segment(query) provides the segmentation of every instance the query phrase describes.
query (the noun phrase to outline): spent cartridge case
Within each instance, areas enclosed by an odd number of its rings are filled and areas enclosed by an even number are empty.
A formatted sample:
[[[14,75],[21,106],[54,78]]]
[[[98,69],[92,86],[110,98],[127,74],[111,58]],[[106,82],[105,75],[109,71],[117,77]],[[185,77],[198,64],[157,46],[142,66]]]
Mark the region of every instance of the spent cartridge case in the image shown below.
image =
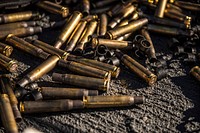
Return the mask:
[[[36,5],[41,8],[47,11],[52,13],[61,15],[63,17],[67,17],[69,13],[69,9],[66,7],[62,6],[58,4],[52,3],[54,2],[46,1],[41,1],[36,4]]]
[[[127,106],[131,106],[135,104],[141,104],[145,102],[145,98],[142,96],[129,96],[123,95],[125,96],[84,96],[83,99],[84,107],[87,108],[95,108],[112,107],[118,107]]]
[[[186,1],[188,2],[184,1],[181,1],[177,0],[175,2],[174,0],[174,5],[178,6],[179,7],[187,10],[196,11],[200,11],[200,4],[196,4],[191,2]]]
[[[0,94],[0,114],[2,121],[4,127],[7,133],[18,133],[18,129],[13,113],[10,102],[9,98],[7,94]]]
[[[92,89],[106,91],[109,89],[110,80],[108,79],[102,79],[90,77],[76,75],[70,74],[65,74],[53,73],[52,77],[53,81],[56,81],[76,86],[81,87]]]
[[[35,17],[38,17],[39,15],[39,13],[37,12],[27,11],[23,11],[25,12],[20,12],[8,14],[3,14],[5,15],[0,16],[0,23],[9,23],[13,22],[22,21],[29,20]]]
[[[177,28],[174,28],[165,26],[150,24],[149,23],[147,27],[148,31],[162,34],[174,36],[180,36],[178,35],[186,36],[190,36],[190,33],[187,31],[182,30]]]
[[[110,72],[111,72],[111,76],[115,78],[116,78],[118,77],[120,72],[120,68],[116,66],[101,62],[94,60],[84,58],[76,56],[70,55],[68,56],[68,60],[69,60],[81,63],[82,64],[83,64],[96,68]]]
[[[159,0],[158,4],[156,8],[156,10],[154,16],[161,18],[165,17],[164,16],[164,14],[167,3],[168,0]]]
[[[85,21],[89,22],[93,20],[97,20],[98,19],[98,15],[90,15],[86,16],[80,20]]]
[[[31,21],[25,22],[26,21],[22,22],[18,22],[5,24],[1,24],[0,27],[0,31],[13,30],[11,29],[22,28],[32,27],[36,26],[36,21]]]
[[[0,40],[5,39],[9,34],[13,34],[19,37],[22,37],[32,35],[36,33],[42,32],[42,28],[38,26],[39,27],[34,27],[20,28],[13,29],[4,31],[5,32],[0,32]]]
[[[197,80],[200,82],[200,67],[198,66],[193,67],[190,71],[190,75],[191,75]]]
[[[58,66],[66,68],[71,71],[78,74],[88,76],[100,78],[109,79],[111,78],[111,73],[107,71],[92,67],[87,65],[72,61],[60,60],[58,62]]]
[[[99,34],[100,36],[104,36],[106,34],[107,30],[108,19],[106,14],[101,14],[100,17],[99,30]]]
[[[78,53],[82,53],[83,50],[85,46],[85,43],[89,42],[88,41],[88,37],[94,33],[96,29],[97,25],[97,21],[92,21],[87,24],[89,25],[87,25],[83,35],[81,39],[77,45],[76,46],[74,50],[74,51]]]
[[[114,2],[118,0],[102,0],[100,1],[96,1],[92,3],[92,5],[94,8],[103,7],[109,5]]]
[[[9,34],[6,39],[6,42],[10,44],[15,47],[16,47],[21,50],[26,52],[37,57],[39,57],[43,59],[46,59],[51,55],[47,53],[40,48],[37,47],[18,37],[12,34]]]
[[[35,40],[27,38],[25,40],[29,42],[35,46],[42,49],[44,51],[50,54],[59,56],[61,58],[65,60],[67,58],[68,54],[68,53],[60,49],[58,49],[49,44],[46,43],[39,40]]]
[[[6,70],[10,72],[16,72],[18,67],[18,62],[2,54],[0,54],[0,67],[1,69]]]
[[[82,17],[82,13],[81,13],[77,11],[73,12],[73,13],[65,25],[54,46],[54,47],[59,48],[61,47],[63,43],[65,43],[68,38],[69,38],[73,31],[74,30],[81,19]]]
[[[91,41],[92,43],[92,47],[95,47],[99,45],[104,45],[109,48],[114,49],[131,49],[132,47],[130,42],[126,41],[120,41],[116,40],[106,39],[98,38],[94,37],[94,39],[93,37]]]
[[[82,109],[83,107],[83,101],[81,100],[72,100],[65,99],[61,100],[54,100],[38,101],[30,101],[20,102],[20,109],[21,113],[36,113],[53,112],[62,112],[74,109]]]
[[[113,6],[105,6],[107,7],[103,7],[91,10],[90,13],[93,14],[100,14],[105,13],[110,10],[110,8]]]
[[[12,109],[16,122],[20,122],[22,121],[22,117],[20,112],[18,108],[18,101],[13,91],[13,88],[11,87],[11,83],[9,78],[5,76],[2,76],[0,80],[1,88],[3,93],[8,95]]]
[[[120,59],[125,66],[127,67],[141,78],[145,80],[149,85],[153,85],[157,80],[157,76],[147,69],[142,65],[135,60],[129,56],[125,54],[124,54],[118,50],[115,51],[117,57],[120,58]]]
[[[129,24],[124,26],[118,27],[112,30],[109,30],[106,34],[106,38],[115,39],[119,37],[128,33],[134,32],[135,31],[141,29],[141,27],[142,27],[148,23],[148,19],[144,18],[137,20],[129,23]]]
[[[13,47],[0,42],[0,53],[8,57],[12,54],[13,48]]]
[[[16,83],[21,87],[25,87],[28,84],[37,80],[42,77],[42,76],[50,71],[55,67],[57,63],[60,58],[58,56],[54,55],[52,56],[51,56],[44,61],[43,63],[38,66],[33,70],[29,73],[23,78]]]
[[[90,0],[83,0],[81,1],[82,3],[82,11],[84,16],[86,16],[90,14]]]
[[[71,37],[67,43],[65,50],[65,51],[70,52],[74,50],[72,49],[74,49],[76,45],[84,30],[86,26],[87,22],[88,21],[80,21],[77,27]]]
[[[43,99],[82,99],[84,95],[85,96],[97,96],[98,94],[98,90],[90,90],[78,88],[63,88],[47,87],[40,87],[39,89],[43,97]]]

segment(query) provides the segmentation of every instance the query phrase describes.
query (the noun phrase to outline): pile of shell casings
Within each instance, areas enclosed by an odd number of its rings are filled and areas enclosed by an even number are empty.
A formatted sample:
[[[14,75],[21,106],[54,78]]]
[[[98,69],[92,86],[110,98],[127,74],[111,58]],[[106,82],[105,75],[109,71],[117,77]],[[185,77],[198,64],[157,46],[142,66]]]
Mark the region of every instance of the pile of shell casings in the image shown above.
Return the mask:
[[[1,70],[5,73],[13,73],[17,72],[18,63],[13,55],[13,59],[9,57],[15,49],[33,56],[38,57],[44,61],[23,77],[17,81],[6,74],[0,75],[1,92],[0,113],[3,124],[7,132],[18,132],[16,123],[22,120],[21,113],[33,113],[54,112],[67,111],[72,109],[93,108],[113,107],[130,106],[134,104],[142,104],[146,99],[142,96],[129,96],[125,95],[117,96],[100,96],[98,92],[106,92],[110,86],[111,79],[119,77],[120,71],[120,63],[151,86],[155,84],[157,80],[166,76],[166,62],[157,58],[153,43],[148,32],[161,34],[169,36],[192,38],[196,35],[199,36],[199,26],[193,27],[192,22],[198,20],[192,13],[200,11],[200,5],[188,2],[167,0],[154,1],[144,0],[83,0],[79,1],[75,0],[55,1],[39,1],[39,0],[31,6],[32,11],[25,9],[22,11],[11,11],[0,16],[0,62]],[[36,82],[44,75],[52,71],[57,66],[64,68],[62,73],[52,73],[52,80],[59,83],[73,86],[75,87],[51,87],[39,86]],[[40,33],[45,29],[53,30],[58,27],[61,31],[57,37],[53,38],[54,43],[50,44],[37,39],[37,36],[30,36]],[[189,72],[200,81],[199,72],[199,67],[196,66]],[[51,15],[53,14],[63,18],[58,21],[50,21],[48,17],[44,13]],[[142,59],[150,63],[150,69],[147,68],[145,64],[138,62]],[[177,51],[184,51],[176,45],[171,47]],[[194,49],[187,49],[186,52],[190,51],[194,54]],[[171,44],[177,43],[174,37]],[[70,70],[72,74],[66,73]],[[189,15],[188,10],[192,12]]]

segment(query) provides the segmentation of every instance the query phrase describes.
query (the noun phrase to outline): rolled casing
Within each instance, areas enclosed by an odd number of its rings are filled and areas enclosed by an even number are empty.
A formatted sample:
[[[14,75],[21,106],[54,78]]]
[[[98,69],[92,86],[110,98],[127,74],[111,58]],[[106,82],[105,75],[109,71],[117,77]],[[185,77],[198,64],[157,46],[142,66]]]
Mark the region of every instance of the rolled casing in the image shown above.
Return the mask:
[[[82,100],[72,100],[64,99],[62,100],[54,100],[38,101],[28,101],[20,102],[20,109],[21,113],[37,113],[54,112],[61,112],[70,110],[75,109],[81,109],[83,108],[83,104]]]
[[[39,89],[43,97],[43,99],[82,99],[84,95],[85,96],[97,96],[98,94],[98,90],[90,90],[78,88],[65,88],[49,87],[40,87],[40,89]]]
[[[109,79],[102,79],[90,77],[76,75],[70,74],[65,74],[53,73],[52,78],[53,81],[56,81],[76,86],[81,87],[92,89],[106,91],[109,89],[110,81]]]

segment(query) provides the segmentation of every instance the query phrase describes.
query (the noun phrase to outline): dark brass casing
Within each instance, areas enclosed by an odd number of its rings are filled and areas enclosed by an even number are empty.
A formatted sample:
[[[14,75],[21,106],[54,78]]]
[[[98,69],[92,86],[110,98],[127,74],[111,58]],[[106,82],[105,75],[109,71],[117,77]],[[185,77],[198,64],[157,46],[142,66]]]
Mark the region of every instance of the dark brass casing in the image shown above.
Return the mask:
[[[45,74],[52,70],[56,65],[58,61],[61,58],[57,57],[59,56],[53,55],[51,56],[44,61],[43,63],[38,66],[33,70],[29,73],[17,83],[19,86],[24,87],[28,84],[35,81],[40,78]]]
[[[25,12],[18,12],[9,14],[5,14],[1,16],[0,17],[0,23],[8,23],[20,21],[30,20],[32,18],[39,16],[39,13],[37,12],[27,11],[23,11]]]
[[[106,14],[101,14],[100,17],[99,30],[99,34],[100,36],[104,36],[106,34],[107,30],[108,19]]]
[[[200,11],[200,4],[197,4],[189,2],[177,0],[175,2],[174,0],[174,5],[175,5],[181,8],[193,11]]]
[[[22,121],[22,117],[20,112],[18,108],[18,101],[13,91],[13,88],[11,87],[11,83],[9,78],[5,76],[2,76],[0,79],[1,88],[3,93],[8,95],[12,109],[16,122],[20,122]]]
[[[52,13],[61,15],[63,17],[67,17],[69,13],[69,9],[66,7],[62,6],[58,4],[52,3],[54,2],[46,1],[41,1],[36,4],[36,5],[41,8]]]
[[[156,10],[154,16],[161,18],[165,17],[164,16],[164,13],[166,8],[167,2],[169,0],[159,0],[158,4],[156,8]]]
[[[33,55],[37,57],[39,57],[43,59],[46,59],[51,55],[47,53],[40,48],[37,47],[33,45],[18,37],[12,34],[9,34],[6,39],[6,42],[14,46],[15,47],[16,47],[21,50]]]
[[[103,70],[93,67],[87,65],[72,61],[60,60],[58,62],[58,66],[66,68],[71,71],[78,74],[88,76],[94,77],[107,79],[111,79],[111,73],[107,71]]]
[[[46,43],[39,40],[33,40],[28,38],[24,39],[29,42],[35,46],[42,49],[43,50],[48,53],[52,55],[56,55],[65,60],[66,58],[67,60],[68,53],[60,49],[58,49],[49,44]]]
[[[190,76],[191,74],[194,78],[195,77],[196,80],[200,81],[200,67],[198,66],[193,67],[190,71]]]
[[[1,32],[14,29],[19,28],[23,28],[32,27],[36,26],[36,21],[26,21],[28,22],[25,21],[23,22],[18,22],[5,24],[1,24],[0,27],[0,31],[3,31]]]
[[[120,41],[116,40],[106,39],[98,38],[94,37],[94,39],[93,37],[91,41],[92,43],[92,47],[94,47],[94,48],[99,45],[104,45],[109,48],[114,49],[131,49],[132,47],[128,41]]]
[[[149,25],[147,27],[148,31],[162,34],[174,36],[182,35],[185,36],[190,36],[190,33],[187,31],[176,28],[164,26],[151,24],[147,24]]]
[[[90,21],[86,27],[84,31],[83,36],[82,35],[81,39],[76,46],[74,50],[76,52],[80,52],[81,54],[84,48],[85,44],[86,43],[88,42],[88,37],[94,33],[96,29],[97,25],[97,21]]]
[[[150,36],[147,30],[146,29],[142,29],[141,32],[141,34],[145,37],[148,42],[149,42],[150,46],[149,50],[147,51],[148,59],[149,57],[150,62],[155,61],[157,59],[154,46]]]
[[[137,20],[129,23],[129,24],[124,26],[118,27],[112,30],[109,30],[106,34],[106,38],[115,39],[119,37],[128,33],[134,32],[134,31],[138,30],[148,23],[148,19],[144,18]]]
[[[71,85],[77,86],[80,87],[92,89],[106,91],[109,89],[110,81],[109,79],[104,79],[89,77],[76,75],[70,74],[65,74],[53,73],[52,78],[53,81],[56,81],[64,83]]]
[[[113,107],[118,107],[127,106],[131,106],[135,104],[141,104],[145,102],[145,98],[142,96],[131,96],[123,95],[125,96],[120,95],[122,96],[84,96],[83,99],[84,107],[87,108],[96,108]]]
[[[19,37],[22,37],[32,35],[36,33],[42,32],[42,28],[38,26],[39,27],[34,27],[20,28],[13,29],[7,30],[3,32],[0,32],[0,40],[5,39],[9,34],[13,34]]]
[[[84,30],[86,26],[87,22],[88,21],[80,21],[77,27],[72,35],[68,41],[66,45],[65,51],[70,52],[74,50],[72,49],[74,49],[76,45]]]
[[[0,53],[8,57],[12,54],[13,48],[13,47],[0,42]]]
[[[13,113],[10,102],[9,98],[7,94],[0,94],[0,114],[2,121],[4,127],[7,133],[18,133],[18,129]]]
[[[28,101],[20,102],[20,109],[21,113],[37,113],[54,112],[61,112],[70,110],[75,109],[81,109],[83,108],[83,104],[82,100],[72,100],[64,99],[62,100],[54,100],[38,101]]]
[[[157,80],[157,76],[143,66],[135,60],[129,56],[125,54],[124,54],[118,50],[116,52],[116,56],[121,60],[123,64],[136,74],[141,78],[145,80],[149,85],[153,85]]]
[[[48,87],[40,87],[40,91],[44,99],[82,99],[84,95],[85,96],[97,96],[98,94],[98,90],[90,90],[78,88],[64,88]]]
[[[92,15],[93,14],[98,14],[107,13],[105,12],[109,11],[109,9],[113,6],[105,6],[107,7],[103,7],[96,9],[94,9],[90,11]]]
[[[103,7],[109,5],[114,2],[118,0],[102,0],[100,1],[94,1],[92,4],[92,5],[94,8]]]
[[[10,72],[16,72],[18,67],[18,62],[2,54],[0,54],[0,68],[3,69],[4,69]]]
[[[74,11],[73,13],[65,25],[54,46],[54,47],[59,48],[63,45],[61,44],[64,44],[68,38],[69,38],[73,31],[75,29],[82,17],[82,13],[78,12],[79,11]]]
[[[84,16],[86,16],[90,14],[90,0],[81,0],[82,2],[82,11]]]
[[[116,78],[118,77],[120,72],[120,68],[116,66],[101,62],[94,60],[84,58],[76,56],[70,55],[68,56],[68,60],[69,60],[81,63],[82,64],[83,64],[96,68],[110,72],[111,72],[111,76],[115,78]]]

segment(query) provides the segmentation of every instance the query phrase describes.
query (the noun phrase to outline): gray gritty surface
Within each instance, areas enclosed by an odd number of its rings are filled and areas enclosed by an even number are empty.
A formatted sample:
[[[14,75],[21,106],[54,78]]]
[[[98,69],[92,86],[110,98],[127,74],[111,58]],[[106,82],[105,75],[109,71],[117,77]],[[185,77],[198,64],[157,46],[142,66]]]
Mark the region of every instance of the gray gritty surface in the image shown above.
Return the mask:
[[[174,57],[168,62],[169,68],[168,77],[159,81],[152,87],[147,86],[144,81],[122,66],[120,75],[118,79],[113,79],[111,83],[110,88],[107,93],[103,93],[103,95],[128,95],[137,96],[142,95],[146,97],[146,103],[131,107],[100,109],[90,109],[78,110],[61,113],[40,114],[28,115],[23,115],[23,122],[18,124],[21,133],[26,127],[33,127],[45,133],[61,133],[88,132],[92,132],[96,133],[101,132],[114,132],[118,133],[133,132],[143,133],[152,132],[200,132],[200,87],[196,80],[195,80],[188,75],[189,70],[193,65],[189,66],[184,64]],[[23,76],[23,72],[27,73],[36,66],[42,62],[42,60],[21,52],[22,51],[15,50],[12,56],[20,62],[20,65],[18,69],[18,73],[11,75],[17,80]],[[154,36],[153,39],[157,53],[167,56],[170,54],[166,42],[167,39]],[[53,44],[50,38],[55,38],[58,34],[53,32],[54,33],[46,34],[49,32],[45,32],[39,37],[48,42]],[[51,72],[40,79],[45,86],[49,84],[46,82],[51,82]],[[56,68],[54,71],[65,73],[62,69]],[[0,132],[4,132],[3,128],[1,125]]]

